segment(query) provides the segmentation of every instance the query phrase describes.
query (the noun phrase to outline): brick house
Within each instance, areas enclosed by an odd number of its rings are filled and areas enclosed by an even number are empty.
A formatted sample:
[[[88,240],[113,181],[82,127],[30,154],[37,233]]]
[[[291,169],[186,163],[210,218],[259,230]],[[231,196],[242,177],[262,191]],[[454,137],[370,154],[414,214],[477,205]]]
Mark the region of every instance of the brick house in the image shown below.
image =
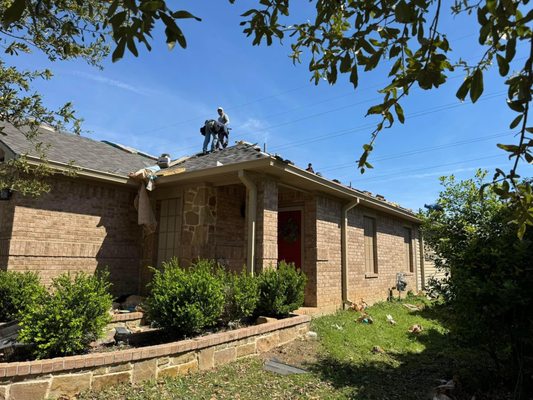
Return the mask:
[[[308,275],[304,306],[330,311],[342,306],[343,301],[364,299],[369,302],[385,299],[399,272],[404,272],[409,290],[418,291],[423,268],[423,251],[420,245],[419,220],[412,212],[366,192],[353,189],[304,170],[279,157],[264,152],[253,145],[241,142],[219,152],[185,158],[158,172],[155,189],[150,194],[150,202],[158,224],[156,232],[148,234],[139,227],[133,201],[139,185],[127,178],[128,173],[155,163],[155,158],[133,150],[72,135],[42,130],[39,140],[52,145],[48,157],[53,167],[60,170],[72,159],[79,168],[76,179],[54,174],[52,192],[37,198],[23,198],[15,193],[8,201],[0,201],[0,269],[39,271],[45,282],[64,270],[83,270],[91,272],[105,266],[109,268],[116,293],[143,292],[150,275],[147,266],[157,265],[176,256],[184,266],[197,257],[215,259],[231,270],[247,269],[255,274],[283,259],[294,263]],[[0,148],[5,159],[32,151],[22,134],[8,125],[7,136],[0,136]],[[37,163],[39,159],[30,156],[30,161]]]

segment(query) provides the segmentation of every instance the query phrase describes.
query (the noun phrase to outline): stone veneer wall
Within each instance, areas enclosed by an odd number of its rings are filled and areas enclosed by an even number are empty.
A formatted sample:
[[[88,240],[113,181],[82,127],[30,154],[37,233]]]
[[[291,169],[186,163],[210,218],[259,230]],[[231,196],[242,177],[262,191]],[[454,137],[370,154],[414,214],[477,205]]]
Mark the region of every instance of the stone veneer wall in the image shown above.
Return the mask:
[[[98,391],[110,386],[123,383],[138,384],[143,381],[186,374],[198,370],[205,370],[231,362],[237,359],[269,351],[275,347],[289,342],[308,331],[310,317],[303,315],[272,322],[178,342],[119,351],[17,363],[0,363],[0,400],[35,400],[59,398],[65,396],[74,396],[81,391],[90,389]]]
[[[14,194],[11,200],[1,207],[0,215],[0,268],[17,271],[34,271],[39,273],[43,282],[48,285],[52,279],[62,273],[70,271],[80,271],[92,273],[99,269],[108,268],[113,285],[112,289],[115,294],[136,293],[139,289],[140,243],[142,239],[141,229],[137,224],[137,215],[133,203],[136,193],[136,188],[123,185],[114,185],[77,178],[70,178],[58,176],[53,178],[51,192],[37,198],[25,197]]]
[[[180,248],[178,256],[183,263],[188,264],[195,259],[199,257],[211,259],[214,258],[215,230],[217,219],[217,200],[216,189],[211,186],[205,186],[202,185],[198,186],[184,188],[182,230],[181,235]]]

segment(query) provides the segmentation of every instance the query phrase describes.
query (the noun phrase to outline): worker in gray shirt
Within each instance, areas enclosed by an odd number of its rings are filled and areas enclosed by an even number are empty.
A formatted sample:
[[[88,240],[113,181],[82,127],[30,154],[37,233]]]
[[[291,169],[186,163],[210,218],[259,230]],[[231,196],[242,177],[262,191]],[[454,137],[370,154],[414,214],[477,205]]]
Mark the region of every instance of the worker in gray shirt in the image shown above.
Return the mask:
[[[230,121],[228,115],[224,111],[222,107],[218,107],[217,112],[219,116],[217,121],[224,126],[224,129],[218,133],[218,140],[216,144],[218,149],[226,148],[228,144],[229,138],[229,130],[228,125]]]

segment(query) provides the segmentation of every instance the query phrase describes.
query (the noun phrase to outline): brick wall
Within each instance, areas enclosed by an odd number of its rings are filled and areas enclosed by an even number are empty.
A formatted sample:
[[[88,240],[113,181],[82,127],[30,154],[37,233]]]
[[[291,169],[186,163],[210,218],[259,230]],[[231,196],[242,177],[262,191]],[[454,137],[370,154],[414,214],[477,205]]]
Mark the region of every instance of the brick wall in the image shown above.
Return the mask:
[[[348,272],[349,276],[348,289],[348,299],[358,302],[362,297],[366,302],[371,303],[386,299],[389,293],[388,289],[396,285],[396,273],[404,271],[408,284],[406,290],[416,291],[417,287],[416,280],[420,265],[418,244],[419,240],[418,229],[412,224],[406,221],[362,207],[356,207],[348,213]],[[376,219],[376,228],[377,264],[378,274],[366,273],[364,254],[364,244],[363,219],[365,215]],[[411,227],[413,235],[413,254],[414,272],[409,274],[408,267],[404,265],[405,253],[403,230],[406,227]],[[394,290],[394,295],[397,296],[398,292]]]
[[[286,209],[298,208],[302,210],[303,216],[302,232],[303,242],[303,248],[302,269],[308,279],[305,291],[304,305],[307,307],[317,307],[317,225],[316,221],[317,209],[315,196],[299,191],[284,188],[279,191],[279,210]]]
[[[98,183],[78,178],[58,177],[54,179],[52,191],[37,198],[14,196],[11,201],[14,208],[12,230],[7,269],[19,271],[35,271],[39,273],[44,283],[49,284],[53,278],[64,272],[71,271],[82,271],[93,274],[96,270],[108,267],[113,285],[112,289],[115,294],[136,293],[139,289],[140,244],[142,234],[137,222],[137,215],[133,205],[135,194],[134,188]]]
[[[6,270],[7,266],[10,242],[13,222],[14,209],[14,205],[13,201],[0,201],[0,270]]]
[[[341,220],[341,203],[335,199],[319,196],[317,196],[316,203],[316,212],[317,240],[316,244],[317,254],[316,272],[317,276],[317,306],[329,308],[334,307],[340,307],[342,299],[341,288],[341,228],[340,224]]]
[[[256,248],[256,271],[258,272],[277,265],[278,253],[277,241],[278,231],[278,187],[276,182],[265,177],[261,177],[256,184],[258,189],[257,202]]]
[[[215,258],[234,271],[241,271],[246,264],[246,220],[245,216],[246,202],[246,188],[242,185],[232,185],[217,187],[217,207],[216,211],[217,219],[217,224],[215,230]]]

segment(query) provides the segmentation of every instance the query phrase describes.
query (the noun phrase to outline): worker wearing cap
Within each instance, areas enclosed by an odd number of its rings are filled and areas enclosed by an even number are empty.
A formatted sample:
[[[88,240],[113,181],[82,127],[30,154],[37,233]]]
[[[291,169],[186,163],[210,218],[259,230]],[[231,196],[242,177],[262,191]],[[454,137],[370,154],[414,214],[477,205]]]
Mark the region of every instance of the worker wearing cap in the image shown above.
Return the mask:
[[[218,137],[217,148],[221,149],[227,147],[229,138],[229,134],[228,125],[230,121],[228,116],[224,111],[222,107],[218,107],[217,112],[219,116],[218,118],[218,122],[224,126],[224,127],[223,131],[219,132]]]

